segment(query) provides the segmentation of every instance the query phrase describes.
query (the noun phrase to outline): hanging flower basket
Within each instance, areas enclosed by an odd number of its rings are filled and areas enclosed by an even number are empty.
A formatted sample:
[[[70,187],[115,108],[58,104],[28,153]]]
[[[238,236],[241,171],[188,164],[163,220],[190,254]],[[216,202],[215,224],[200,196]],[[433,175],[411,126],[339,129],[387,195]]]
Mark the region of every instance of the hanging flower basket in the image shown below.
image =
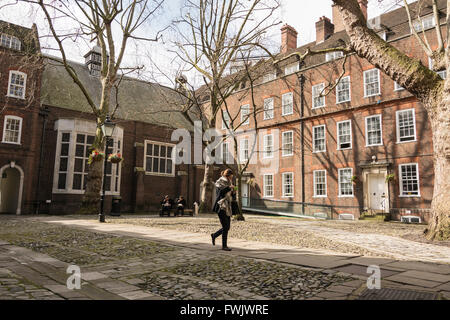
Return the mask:
[[[122,155],[119,153],[115,153],[117,154],[110,154],[108,158],[108,160],[112,163],[120,163],[123,159]]]
[[[89,156],[88,163],[91,164],[95,161],[102,161],[105,157],[105,153],[94,149]]]

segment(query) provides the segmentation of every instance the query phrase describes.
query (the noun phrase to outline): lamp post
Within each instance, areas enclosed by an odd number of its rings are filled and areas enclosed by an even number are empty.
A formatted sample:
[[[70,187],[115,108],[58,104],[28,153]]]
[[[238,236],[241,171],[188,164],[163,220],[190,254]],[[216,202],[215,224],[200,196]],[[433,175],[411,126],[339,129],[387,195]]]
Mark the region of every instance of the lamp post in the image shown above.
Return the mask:
[[[105,120],[101,127],[103,135],[105,138],[105,154],[104,163],[103,180],[102,189],[101,204],[101,208],[99,216],[99,222],[105,222],[104,206],[105,194],[106,170],[107,166],[108,148],[109,141],[113,134],[115,127],[115,123],[111,121],[109,115],[107,115]]]

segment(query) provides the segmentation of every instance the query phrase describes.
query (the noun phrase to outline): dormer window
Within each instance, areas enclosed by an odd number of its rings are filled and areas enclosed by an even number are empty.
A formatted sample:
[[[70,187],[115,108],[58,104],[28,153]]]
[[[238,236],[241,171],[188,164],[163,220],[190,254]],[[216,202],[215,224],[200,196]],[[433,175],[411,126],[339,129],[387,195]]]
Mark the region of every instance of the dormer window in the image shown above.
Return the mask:
[[[419,20],[414,21],[413,24],[414,28],[416,32],[420,32],[434,27],[436,22],[433,15],[428,15],[430,16],[423,17]]]
[[[263,76],[263,81],[261,82],[265,83],[276,79],[276,72],[274,71],[268,73]]]
[[[292,64],[291,64],[285,67],[285,75],[289,75],[294,73],[298,71],[299,71],[299,63],[297,62]]]
[[[1,37],[0,42],[1,46],[12,49],[20,51],[21,49],[21,44],[20,40],[16,37],[5,34],[1,34]]]
[[[329,61],[335,60],[343,56],[343,52],[341,51],[333,51],[335,52],[330,52],[326,53],[326,59],[327,63]]]

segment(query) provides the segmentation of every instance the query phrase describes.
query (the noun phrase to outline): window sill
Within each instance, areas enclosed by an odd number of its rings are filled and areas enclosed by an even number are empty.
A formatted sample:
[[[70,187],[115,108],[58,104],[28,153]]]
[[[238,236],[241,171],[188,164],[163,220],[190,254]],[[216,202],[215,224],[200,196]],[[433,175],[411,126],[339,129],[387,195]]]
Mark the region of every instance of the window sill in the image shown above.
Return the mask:
[[[323,198],[321,199],[325,198],[328,198],[327,195],[321,196],[314,195],[313,198]]]
[[[366,148],[375,147],[383,146],[383,143],[380,144],[368,145],[365,146]]]
[[[338,198],[353,198],[356,196],[352,195],[339,195]]]
[[[419,195],[399,195],[400,198],[421,198],[421,196]]]
[[[159,173],[147,172],[146,170],[145,175],[151,176],[155,176],[170,177],[175,177],[175,174],[165,174]]]
[[[364,95],[364,98],[369,98],[379,96],[381,96],[381,93],[376,93],[378,94],[368,95]]]
[[[348,150],[352,150],[352,147],[348,147],[350,148],[337,148],[337,151],[343,151]]]
[[[339,104],[341,104],[351,102],[351,98],[350,100],[340,101],[336,101],[337,106]]]
[[[311,108],[312,110],[321,109],[326,107],[324,104],[323,106],[313,107]]]
[[[295,196],[291,195],[283,195],[282,198],[292,198]]]
[[[322,150],[324,151],[314,151],[312,152],[313,154],[326,153],[326,150]]]
[[[21,143],[12,142],[2,141],[3,144],[8,144],[17,146],[21,146]]]
[[[396,144],[401,144],[410,143],[417,142],[417,139],[413,139],[415,140],[403,141],[397,141]]]
[[[16,96],[10,95],[6,95],[6,97],[11,98],[23,100],[26,100],[25,97]]]
[[[293,115],[293,112],[290,113],[282,114],[283,117]]]
[[[284,155],[282,153],[282,158],[292,157],[293,155],[294,154],[290,154]]]

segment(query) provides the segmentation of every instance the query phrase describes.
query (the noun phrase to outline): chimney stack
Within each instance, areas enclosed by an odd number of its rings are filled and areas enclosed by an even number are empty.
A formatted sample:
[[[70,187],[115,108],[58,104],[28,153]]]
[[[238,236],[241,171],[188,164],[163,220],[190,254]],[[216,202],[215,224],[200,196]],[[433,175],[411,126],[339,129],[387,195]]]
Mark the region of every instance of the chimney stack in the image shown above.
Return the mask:
[[[315,23],[316,29],[316,44],[320,43],[324,41],[330,36],[334,33],[334,26],[331,22],[329,18],[322,16],[319,21]]]
[[[292,27],[287,24],[285,24],[281,29],[281,53],[285,53],[289,51],[289,50],[296,49],[297,47],[297,36],[298,34],[296,30]]]
[[[332,16],[334,27],[334,32],[339,32],[345,30],[344,24],[338,9],[336,5],[332,5]],[[363,13],[367,21],[368,13],[368,0],[358,0],[358,2]]]

